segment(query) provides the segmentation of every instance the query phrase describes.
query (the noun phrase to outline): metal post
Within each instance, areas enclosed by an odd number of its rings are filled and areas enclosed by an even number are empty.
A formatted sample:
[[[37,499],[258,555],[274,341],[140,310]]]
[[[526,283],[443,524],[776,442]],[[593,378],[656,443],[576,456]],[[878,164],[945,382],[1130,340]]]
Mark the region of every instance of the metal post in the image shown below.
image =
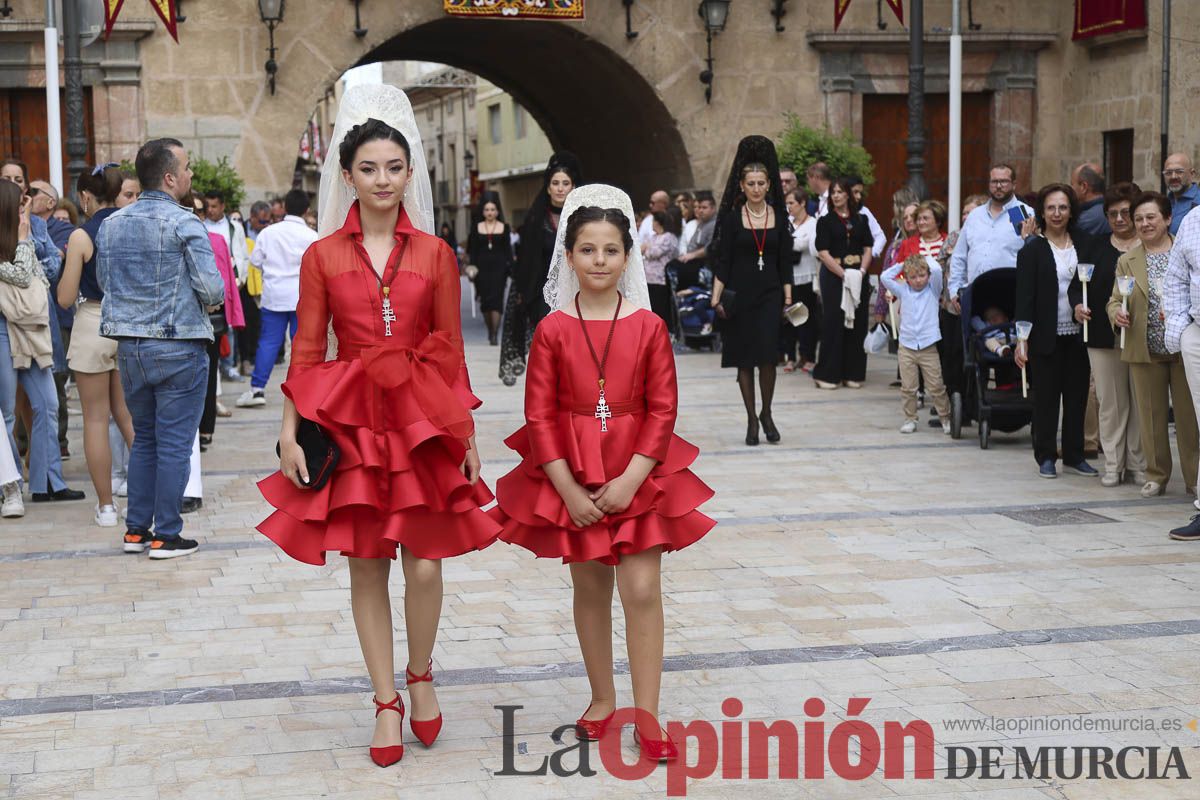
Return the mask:
[[[948,175],[948,231],[954,231],[960,227],[961,205],[962,73],[961,0],[953,0],[949,58],[949,152]]]
[[[1160,183],[1161,191],[1165,194],[1167,190],[1165,177],[1161,177],[1161,170],[1165,167],[1165,163],[1169,153],[1169,120],[1170,98],[1170,47],[1171,25],[1171,0],[1163,0],[1163,39],[1162,64],[1160,148],[1161,152],[1160,167]]]
[[[47,136],[50,182],[62,197],[63,191],[62,134],[59,89],[58,51],[58,36],[55,0],[46,0],[46,20],[44,36],[47,120]]]
[[[80,12],[77,0],[64,0],[62,7],[63,11],[65,98],[66,102],[67,140],[66,147],[68,159],[67,167],[68,184],[65,188],[72,196],[79,175],[86,169],[87,141],[84,123],[84,95],[83,91],[80,26]]]
[[[923,200],[927,195],[924,167],[925,136],[924,131],[924,75],[923,20],[923,0],[910,0],[910,49],[908,99],[909,119],[909,128],[906,146],[908,156],[906,162],[909,173],[908,186]]]

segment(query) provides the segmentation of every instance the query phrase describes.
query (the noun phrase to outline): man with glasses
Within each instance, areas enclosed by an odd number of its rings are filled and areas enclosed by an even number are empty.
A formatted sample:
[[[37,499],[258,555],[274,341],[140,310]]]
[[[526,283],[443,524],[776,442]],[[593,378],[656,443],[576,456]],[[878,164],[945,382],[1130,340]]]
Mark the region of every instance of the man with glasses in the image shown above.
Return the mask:
[[[959,292],[983,273],[997,268],[1015,267],[1017,255],[1026,238],[1036,232],[1036,223],[1033,210],[1015,197],[1015,169],[1007,164],[1000,163],[992,166],[989,172],[989,202],[973,210],[966,218],[951,257],[949,291],[952,301],[957,309]]]
[[[1196,175],[1191,159],[1184,153],[1173,153],[1167,157],[1162,173],[1168,192],[1168,197],[1171,205],[1172,217],[1169,230],[1172,236],[1176,236],[1185,216],[1194,208],[1200,204],[1200,190],[1197,186]]]

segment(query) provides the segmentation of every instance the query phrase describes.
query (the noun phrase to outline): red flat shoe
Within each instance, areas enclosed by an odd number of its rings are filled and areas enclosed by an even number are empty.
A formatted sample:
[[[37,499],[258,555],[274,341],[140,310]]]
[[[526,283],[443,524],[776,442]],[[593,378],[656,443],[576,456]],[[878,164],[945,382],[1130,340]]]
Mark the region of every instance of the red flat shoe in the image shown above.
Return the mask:
[[[426,747],[430,747],[439,735],[443,722],[442,714],[440,712],[435,718],[428,720],[418,720],[410,717],[410,726],[413,733]],[[433,681],[432,668],[432,659],[430,659],[427,671],[422,675],[416,675],[410,669],[406,667],[407,684]]]
[[[583,715],[576,722],[577,732],[577,738],[582,741],[598,741],[603,737],[615,714],[615,710],[606,717],[599,720],[591,720],[583,719],[594,704],[589,704]]]
[[[380,747],[369,747],[370,758],[380,767],[387,767],[401,760],[404,752],[404,744]],[[404,704],[398,693],[395,698],[387,703],[382,703],[375,698],[372,699],[376,706],[375,716],[378,717],[383,710],[391,710],[400,714],[402,723],[405,713]]]
[[[640,737],[635,727],[634,734],[634,740],[640,748],[642,757],[648,760],[655,761],[662,763],[674,761],[678,759],[678,749],[669,736],[662,740],[645,740]]]

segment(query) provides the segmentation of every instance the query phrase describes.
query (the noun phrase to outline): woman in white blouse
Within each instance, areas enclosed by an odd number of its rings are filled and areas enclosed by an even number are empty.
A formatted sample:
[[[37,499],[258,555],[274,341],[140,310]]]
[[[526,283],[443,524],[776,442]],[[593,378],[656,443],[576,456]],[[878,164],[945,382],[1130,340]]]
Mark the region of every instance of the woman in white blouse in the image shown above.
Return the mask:
[[[807,214],[804,194],[799,190],[792,190],[785,199],[793,231],[793,300],[805,304],[809,313],[809,320],[797,328],[785,321],[785,325],[790,331],[790,336],[784,340],[787,351],[787,361],[784,372],[793,371],[796,363],[792,361],[793,341],[798,346],[800,368],[805,372],[810,372],[815,364],[817,346],[819,339],[819,298],[815,289],[819,265],[815,246],[816,232],[816,217]]]

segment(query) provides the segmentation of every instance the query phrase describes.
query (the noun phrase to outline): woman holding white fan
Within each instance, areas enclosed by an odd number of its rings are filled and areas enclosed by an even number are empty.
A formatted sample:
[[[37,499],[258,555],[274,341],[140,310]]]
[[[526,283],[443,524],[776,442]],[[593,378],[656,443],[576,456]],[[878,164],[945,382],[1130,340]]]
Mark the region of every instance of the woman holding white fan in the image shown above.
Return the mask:
[[[1083,326],[1084,338],[1098,400],[1099,420],[1099,435],[1105,462],[1101,483],[1107,487],[1115,487],[1128,478],[1139,485],[1146,482],[1145,467],[1137,416],[1134,410],[1129,364],[1124,360],[1105,308],[1114,292],[1117,260],[1139,243],[1132,219],[1131,203],[1140,190],[1136,184],[1124,182],[1109,186],[1104,195],[1103,208],[1112,231],[1109,236],[1095,236],[1081,251],[1078,271],[1068,290],[1075,317]]]
[[[1119,356],[1129,366],[1146,464],[1146,479],[1141,489],[1144,498],[1163,494],[1172,472],[1169,424],[1169,411],[1174,407],[1177,439],[1185,488],[1194,491],[1200,459],[1200,436],[1191,394],[1180,355],[1168,353],[1165,343],[1165,326],[1162,307],[1162,283],[1173,241],[1168,231],[1171,222],[1170,203],[1164,195],[1154,192],[1139,194],[1132,202],[1132,218],[1140,243],[1119,258],[1116,265],[1116,280],[1133,279],[1133,289],[1125,298],[1115,285],[1107,302],[1107,315],[1125,340]]]

